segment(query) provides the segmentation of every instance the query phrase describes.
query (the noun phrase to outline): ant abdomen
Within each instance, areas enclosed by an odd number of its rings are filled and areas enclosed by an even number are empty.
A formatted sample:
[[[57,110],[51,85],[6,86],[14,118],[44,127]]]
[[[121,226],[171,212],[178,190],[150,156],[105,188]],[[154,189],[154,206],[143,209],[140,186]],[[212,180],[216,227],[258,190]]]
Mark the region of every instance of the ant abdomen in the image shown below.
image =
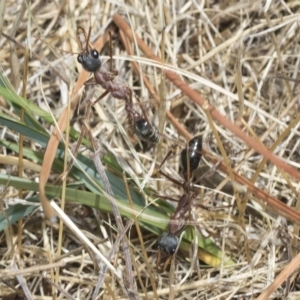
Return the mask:
[[[94,73],[98,70],[99,70],[102,64],[100,60],[98,51],[94,49],[92,49],[92,50],[86,53],[86,52],[81,53],[77,56],[77,60],[82,66],[85,70],[89,72]]]
[[[188,149],[184,149],[181,153],[180,158],[180,162],[179,171],[187,181],[191,176],[191,174],[198,168],[202,155],[202,136],[198,135],[199,136],[196,136],[190,140],[188,145]],[[188,171],[190,172],[189,177],[188,175]],[[189,167],[188,169],[188,165],[189,163]]]
[[[177,248],[178,242],[178,237],[170,233],[164,232],[160,237],[157,242],[157,246],[158,250],[164,253],[169,255],[173,255],[175,252]]]
[[[146,119],[142,118],[141,119],[134,121],[134,128],[135,132],[140,139],[145,141],[147,142],[156,143],[159,141],[160,137],[158,133],[154,124],[149,124],[149,123]]]

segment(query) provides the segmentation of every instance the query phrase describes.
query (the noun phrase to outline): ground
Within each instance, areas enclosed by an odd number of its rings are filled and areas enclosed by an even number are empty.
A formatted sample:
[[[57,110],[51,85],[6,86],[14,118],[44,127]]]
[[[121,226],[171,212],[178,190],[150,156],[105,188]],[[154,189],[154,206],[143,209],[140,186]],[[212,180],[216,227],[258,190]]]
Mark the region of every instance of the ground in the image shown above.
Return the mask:
[[[76,299],[300,299],[298,261],[300,215],[299,211],[299,102],[297,84],[299,64],[299,17],[300,3],[296,1],[137,1],[133,2],[75,1],[1,2],[0,42],[1,80],[0,133],[0,180],[1,188],[0,243],[1,273],[0,294],[3,299],[46,299],[54,297]],[[184,179],[178,171],[181,151],[189,148],[188,141],[201,135],[203,144],[199,169]],[[100,52],[101,69],[92,74],[84,70],[77,55],[93,48]],[[174,234],[170,240],[180,245],[164,271],[164,261],[169,257],[157,249],[157,240],[163,233]],[[146,132],[144,140],[135,133],[136,120],[146,122],[145,131],[157,129],[157,143],[146,142],[150,135]],[[73,154],[76,164],[63,174]],[[97,74],[112,77],[108,80],[96,78]],[[107,95],[95,104],[92,103],[106,91]],[[167,176],[158,173],[160,168]]]

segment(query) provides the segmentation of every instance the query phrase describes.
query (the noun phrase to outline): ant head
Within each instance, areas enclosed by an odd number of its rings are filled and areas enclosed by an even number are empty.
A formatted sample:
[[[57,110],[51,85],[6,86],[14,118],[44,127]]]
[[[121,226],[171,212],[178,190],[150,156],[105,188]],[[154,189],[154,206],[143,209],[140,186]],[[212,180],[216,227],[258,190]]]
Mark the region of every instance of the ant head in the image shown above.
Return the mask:
[[[82,66],[86,71],[94,73],[95,72],[100,68],[102,64],[100,59],[99,57],[99,53],[97,50],[93,49],[92,50],[86,53],[84,52],[81,53],[77,56],[77,60]]]
[[[78,62],[82,65],[85,70],[91,72],[95,72],[100,68],[102,64],[100,59],[99,57],[99,53],[96,49],[92,49],[90,45],[89,40],[91,32],[91,27],[89,28],[88,35],[83,27],[78,27],[77,30],[76,35],[79,47],[81,52],[78,56],[77,58]]]
[[[164,232],[161,236],[157,242],[157,246],[158,250],[169,255],[173,255],[175,252],[177,248],[178,242],[178,237],[166,232]]]

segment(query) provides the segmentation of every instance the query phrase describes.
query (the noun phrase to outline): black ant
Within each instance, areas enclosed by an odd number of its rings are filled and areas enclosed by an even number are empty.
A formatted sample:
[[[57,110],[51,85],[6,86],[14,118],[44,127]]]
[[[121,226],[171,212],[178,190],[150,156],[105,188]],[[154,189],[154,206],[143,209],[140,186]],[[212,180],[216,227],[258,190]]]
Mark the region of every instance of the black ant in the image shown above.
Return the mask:
[[[149,121],[145,110],[139,98],[135,95],[134,95],[137,100],[142,111],[142,115],[134,109],[132,100],[133,92],[129,87],[121,83],[113,82],[113,80],[118,74],[118,70],[112,70],[112,39],[111,32],[109,32],[110,40],[110,72],[103,68],[99,52],[95,49],[91,47],[89,40],[91,32],[91,26],[89,29],[88,33],[81,27],[77,27],[76,35],[80,51],[77,57],[77,60],[86,71],[93,73],[94,77],[85,82],[85,85],[98,84],[105,90],[95,101],[90,101],[86,110],[85,119],[89,119],[91,108],[109,93],[116,98],[125,101],[125,109],[131,126],[138,137],[147,142],[156,143],[159,141],[160,137],[156,128],[153,123]],[[85,124],[79,136],[73,156],[77,155],[80,146],[86,130],[90,131]],[[67,173],[68,174],[73,164],[73,159],[72,159],[64,172],[61,176],[62,179]]]
[[[170,155],[172,151],[169,152],[161,164],[159,168],[159,172],[168,179],[174,183],[183,187],[184,193],[179,200],[176,208],[174,212],[170,218],[168,225],[168,231],[163,233],[158,240],[157,245],[159,252],[157,260],[157,268],[159,271],[159,266],[162,252],[170,256],[166,261],[162,270],[164,272],[168,264],[172,258],[178,246],[179,240],[177,236],[182,230],[185,224],[185,216],[189,209],[190,205],[190,198],[194,198],[196,194],[194,194],[190,197],[189,193],[191,188],[190,185],[190,181],[193,176],[193,172],[198,168],[202,155],[202,137],[198,135],[189,141],[188,147],[182,150],[180,157],[180,171],[185,181],[181,182],[173,178],[161,170],[162,166]]]
[[[139,99],[135,94],[135,96],[142,110],[142,115],[134,109],[132,100],[133,92],[129,87],[121,83],[113,82],[113,79],[118,75],[118,71],[114,70],[108,71],[102,68],[102,63],[99,56],[99,52],[91,47],[89,43],[89,39],[91,31],[91,27],[87,35],[86,31],[82,27],[78,27],[76,35],[80,49],[80,53],[77,58],[78,61],[85,70],[94,74],[94,78],[86,82],[85,84],[99,84],[105,91],[100,97],[93,102],[91,106],[93,106],[109,93],[116,98],[125,101],[125,110],[128,116],[130,123],[138,137],[143,140],[153,143],[157,143],[159,140],[159,135],[154,125],[149,121],[145,110]],[[111,34],[109,31],[110,39],[110,59],[112,63],[112,39]],[[112,65],[110,65],[110,69],[112,69]]]

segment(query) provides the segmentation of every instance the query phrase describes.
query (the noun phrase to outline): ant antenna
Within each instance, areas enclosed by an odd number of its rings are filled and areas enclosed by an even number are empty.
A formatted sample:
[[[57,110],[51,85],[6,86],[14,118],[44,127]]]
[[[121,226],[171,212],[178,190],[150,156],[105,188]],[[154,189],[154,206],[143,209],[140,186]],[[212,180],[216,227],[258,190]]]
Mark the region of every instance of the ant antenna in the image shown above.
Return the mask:
[[[112,35],[111,31],[108,31],[109,37],[109,49],[110,53],[109,51],[110,59],[110,71],[113,69],[112,62],[113,49],[112,44]]]
[[[90,25],[89,27],[88,36],[87,35],[86,42],[86,51],[88,51],[88,45],[90,41],[91,29],[92,29]]]
[[[77,29],[76,34],[77,41],[80,49],[80,52],[83,52],[88,53],[89,40],[91,32],[91,27],[89,27],[88,35],[85,30],[85,29],[79,26]],[[85,41],[85,46],[84,44]],[[82,38],[83,36],[83,40]]]

